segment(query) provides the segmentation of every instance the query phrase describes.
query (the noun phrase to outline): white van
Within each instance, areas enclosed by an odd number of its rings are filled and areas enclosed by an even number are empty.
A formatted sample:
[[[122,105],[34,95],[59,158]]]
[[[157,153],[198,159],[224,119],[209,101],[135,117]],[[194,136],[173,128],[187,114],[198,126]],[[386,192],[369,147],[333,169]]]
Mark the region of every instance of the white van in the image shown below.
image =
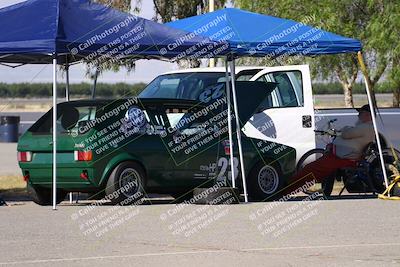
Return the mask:
[[[295,148],[298,161],[304,153],[311,149],[315,148],[314,117],[314,111],[311,80],[310,73],[308,65],[296,65],[292,66],[266,67],[236,67],[236,81],[255,81],[276,82],[277,86],[270,96],[264,102],[261,106],[259,112],[252,117],[242,129],[246,136],[286,145]],[[162,74],[153,80],[139,96],[146,98],[150,97],[187,99],[198,100],[202,92],[209,86],[216,83],[225,81],[225,68],[221,67],[214,68],[197,68],[173,71]]]

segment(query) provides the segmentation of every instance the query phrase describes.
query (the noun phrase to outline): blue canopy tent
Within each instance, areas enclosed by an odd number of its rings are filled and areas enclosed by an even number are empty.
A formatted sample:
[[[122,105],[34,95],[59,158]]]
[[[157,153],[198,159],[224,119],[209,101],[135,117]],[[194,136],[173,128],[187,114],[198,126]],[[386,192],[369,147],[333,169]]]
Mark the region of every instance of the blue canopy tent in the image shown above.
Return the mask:
[[[15,63],[19,66],[25,64],[53,64],[53,129],[56,129],[57,99],[57,64],[62,64],[66,66],[67,70],[70,63],[86,59],[86,63],[91,60],[100,63],[99,59],[115,60],[151,58],[159,59],[163,58],[173,60],[177,57],[184,57],[194,55],[201,57],[200,51],[206,46],[211,45],[216,49],[224,44],[214,42],[200,36],[192,36],[188,33],[142,18],[122,12],[101,4],[93,3],[88,0],[29,0],[24,2],[0,9],[0,64],[14,67],[8,63]],[[56,131],[53,131],[53,209],[56,209]],[[68,87],[68,70],[67,72],[67,89]]]
[[[28,0],[28,1],[0,9],[0,62],[14,63],[45,64],[50,63],[55,57],[59,64],[80,60],[95,53],[104,55],[119,45],[123,44],[118,53],[122,55],[140,58],[167,58],[172,59],[184,51],[187,56],[195,54],[197,50],[186,50],[200,43],[206,45],[210,43],[206,38],[200,36],[188,37],[188,33],[152,21],[119,11],[104,5],[93,3],[88,0]],[[131,42],[129,37],[137,38]],[[179,42],[178,45],[170,45]]]
[[[300,22],[260,14],[234,8],[226,8],[212,12],[175,21],[165,24],[174,28],[197,33],[202,36],[208,37],[212,40],[229,42],[230,53],[236,57],[243,56],[265,56],[274,57],[285,54],[290,55],[301,54],[310,55],[333,54],[355,52],[361,51],[361,43],[357,40],[340,36],[320,29],[308,26]]]
[[[244,56],[261,57],[266,57],[272,59],[283,56],[293,56],[297,55],[308,56],[358,52],[358,56],[361,66],[363,66],[360,41],[335,34],[316,28],[308,26],[304,23],[250,12],[243,10],[232,8],[226,8],[212,12],[167,23],[167,25],[174,28],[192,32],[200,36],[207,37],[215,41],[225,41],[229,44],[228,55],[225,62],[226,71],[228,74],[228,61],[232,79],[233,103],[236,116],[236,125],[239,125],[239,120],[237,115],[237,111],[235,87],[235,58]],[[240,128],[236,126],[242,178],[244,190],[245,200],[247,203],[247,191],[241,144]],[[386,186],[388,186],[388,181],[386,175],[379,135],[376,124],[375,117],[372,116]],[[368,98],[372,113],[375,113],[370,91],[366,81]],[[232,138],[231,127],[229,136],[232,152]],[[232,171],[232,186],[235,187],[234,175]],[[231,152],[231,166],[233,166],[233,156]],[[229,94],[228,92],[228,103],[230,103]]]

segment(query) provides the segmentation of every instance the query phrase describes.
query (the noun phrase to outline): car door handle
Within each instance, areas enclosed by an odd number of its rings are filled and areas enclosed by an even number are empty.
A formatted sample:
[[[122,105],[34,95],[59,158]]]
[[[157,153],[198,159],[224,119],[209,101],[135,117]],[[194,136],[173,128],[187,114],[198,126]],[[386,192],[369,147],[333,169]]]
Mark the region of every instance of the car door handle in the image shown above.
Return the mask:
[[[311,128],[312,126],[312,117],[309,115],[303,115],[302,118],[302,124],[303,128]]]

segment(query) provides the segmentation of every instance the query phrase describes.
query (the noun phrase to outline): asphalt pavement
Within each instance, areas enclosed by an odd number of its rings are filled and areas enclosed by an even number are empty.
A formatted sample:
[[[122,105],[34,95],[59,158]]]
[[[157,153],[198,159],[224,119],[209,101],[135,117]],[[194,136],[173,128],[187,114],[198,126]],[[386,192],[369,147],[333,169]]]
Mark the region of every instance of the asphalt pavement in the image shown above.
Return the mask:
[[[292,201],[273,204],[269,203],[259,203],[235,205],[207,206],[196,205],[180,206],[168,204],[159,204],[126,207],[96,206],[85,204],[70,205],[66,202],[53,211],[48,207],[40,207],[30,202],[12,203],[6,207],[0,207],[0,266],[364,266],[400,266],[400,241],[399,222],[400,206],[398,202],[373,199],[353,199],[351,200]],[[282,217],[282,211],[287,214]]]
[[[166,266],[351,266],[400,266],[400,234],[399,230],[400,206],[397,201],[386,201],[370,198],[345,196],[336,200],[324,200],[302,201],[304,198],[282,203],[258,203],[224,206],[182,206],[169,204],[170,200],[153,200],[152,205],[117,207],[106,205],[96,205],[92,202],[82,202],[72,205],[65,201],[53,212],[50,207],[40,207],[31,202],[8,202],[9,206],[0,207],[0,266]],[[20,173],[16,159],[16,143],[0,143],[0,175]],[[386,127],[393,127],[394,139],[399,140],[395,116],[391,114]],[[338,124],[350,124],[356,115],[350,113],[339,120]],[[339,112],[332,109],[329,114],[319,115],[321,124]],[[41,114],[23,114],[22,121],[36,120]]]

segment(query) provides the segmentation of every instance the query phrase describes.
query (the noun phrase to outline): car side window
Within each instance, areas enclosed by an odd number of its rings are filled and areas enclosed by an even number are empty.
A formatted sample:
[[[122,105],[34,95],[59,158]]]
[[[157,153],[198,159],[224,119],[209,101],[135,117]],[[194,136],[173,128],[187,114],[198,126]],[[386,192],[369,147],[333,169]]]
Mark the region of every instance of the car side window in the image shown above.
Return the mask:
[[[192,135],[197,134],[201,131],[204,130],[203,119],[204,118],[199,118],[194,121],[189,122],[188,117],[189,118],[194,115],[193,114],[187,110],[183,110],[182,113],[168,113],[167,116],[169,120],[170,124],[170,126],[174,129],[178,130],[178,132],[182,135]]]
[[[182,134],[190,135],[195,133],[199,130],[198,127],[199,122],[201,119],[192,122],[186,118],[194,114],[188,112],[188,109],[182,108],[167,108],[165,109],[160,109],[155,112],[144,111],[145,115],[150,118],[148,121],[151,126],[158,130],[167,130],[168,128],[168,133],[173,133],[178,132]]]
[[[168,126],[169,126],[168,119],[165,113],[165,109],[150,106],[138,108],[133,106],[128,111],[129,115],[126,115],[124,122],[123,129],[125,131],[133,131],[139,134],[151,134],[149,135],[157,134],[161,134],[165,133]]]

